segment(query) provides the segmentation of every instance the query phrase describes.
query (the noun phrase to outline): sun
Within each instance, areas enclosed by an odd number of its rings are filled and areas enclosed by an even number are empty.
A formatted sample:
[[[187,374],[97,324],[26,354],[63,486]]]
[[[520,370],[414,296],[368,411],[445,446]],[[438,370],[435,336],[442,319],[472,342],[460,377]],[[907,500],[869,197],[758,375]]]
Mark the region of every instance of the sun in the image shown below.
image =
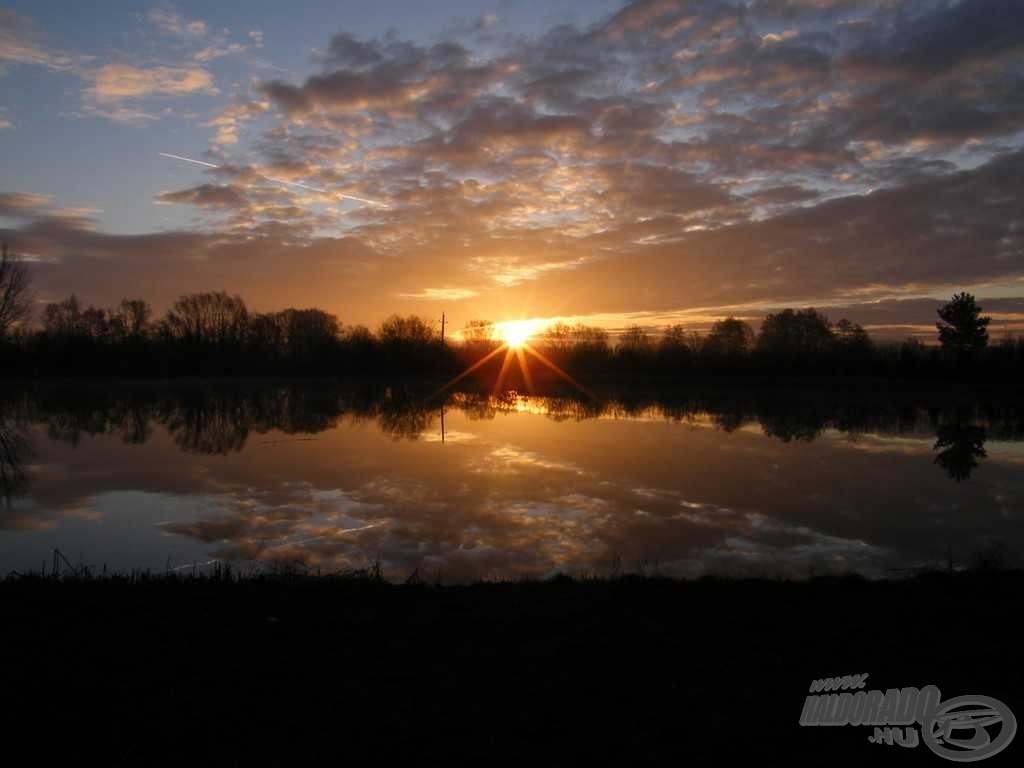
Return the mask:
[[[527,343],[537,329],[538,325],[536,321],[526,320],[501,322],[496,325],[497,334],[499,339],[510,347],[515,348],[521,348]]]

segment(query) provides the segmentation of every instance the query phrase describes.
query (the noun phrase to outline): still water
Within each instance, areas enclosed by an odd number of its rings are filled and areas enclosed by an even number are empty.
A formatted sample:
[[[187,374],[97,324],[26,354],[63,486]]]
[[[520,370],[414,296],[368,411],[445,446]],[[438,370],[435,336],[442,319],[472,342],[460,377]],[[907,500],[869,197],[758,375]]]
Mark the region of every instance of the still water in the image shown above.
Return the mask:
[[[454,393],[431,398],[430,393],[397,388],[358,391],[325,384],[103,384],[36,385],[0,391],[0,571],[39,571],[58,547],[73,567],[192,571],[226,560],[244,571],[286,568],[338,571],[379,563],[387,579],[403,580],[415,571],[427,581],[458,582],[481,578],[643,571],[690,577],[708,574],[802,577],[833,572],[855,572],[876,578],[934,565],[968,565],[979,557],[1014,558],[1024,547],[1024,408],[1002,403],[814,392],[681,391],[596,400]]]

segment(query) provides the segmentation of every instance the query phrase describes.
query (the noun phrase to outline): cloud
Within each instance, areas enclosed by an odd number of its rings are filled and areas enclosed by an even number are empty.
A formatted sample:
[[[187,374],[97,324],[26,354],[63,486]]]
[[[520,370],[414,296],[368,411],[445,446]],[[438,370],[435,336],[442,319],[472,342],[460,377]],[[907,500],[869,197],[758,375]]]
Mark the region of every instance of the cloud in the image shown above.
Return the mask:
[[[164,203],[182,203],[201,207],[220,208],[232,208],[239,207],[245,204],[246,198],[243,192],[230,185],[215,185],[205,184],[186,190],[159,193],[156,197],[157,202]]]
[[[62,71],[74,69],[76,62],[75,58],[68,54],[56,51],[47,50],[40,42],[40,32],[32,21],[7,9],[0,9],[0,61],[43,66],[53,70]]]
[[[160,119],[160,115],[140,108],[122,105],[106,106],[86,103],[78,112],[70,114],[77,117],[98,117],[126,125],[138,125]]]
[[[230,55],[240,53],[247,50],[247,46],[239,43],[233,43],[215,46],[208,46],[193,54],[193,60],[197,62],[204,63],[218,59]]]
[[[19,217],[34,216],[50,205],[50,196],[28,193],[0,193],[0,216]]]
[[[457,43],[443,42],[426,48],[390,35],[374,41],[359,41],[344,32],[331,39],[324,58],[329,70],[323,74],[313,75],[297,86],[277,80],[262,84],[259,90],[283,111],[294,118],[316,113],[329,114],[351,110],[376,110],[395,115],[412,108],[438,111],[466,105],[490,85],[499,81],[507,66],[501,60],[476,64],[467,49]]]
[[[431,301],[457,301],[477,296],[478,292],[472,289],[448,287],[446,288],[426,288],[418,292],[396,294],[397,298],[414,299],[421,299]]]
[[[206,126],[216,127],[217,131],[213,143],[221,147],[229,147],[237,143],[240,126],[245,122],[266,112],[269,108],[269,103],[265,101],[249,101],[229,106],[219,112]]]
[[[943,7],[931,7],[920,13],[897,16],[887,35],[874,37],[840,58],[840,64],[862,76],[875,76],[881,78],[904,77],[919,80],[935,79],[958,69],[992,64],[1024,52],[1024,8],[1014,0],[963,0]]]
[[[162,8],[153,8],[147,16],[147,20],[152,24],[165,33],[180,37],[193,38],[201,38],[207,35],[208,29],[206,23],[200,20],[187,21],[175,12]]]
[[[140,67],[124,64],[106,64],[88,73],[88,77],[91,82],[85,93],[87,99],[101,104],[115,102],[127,99],[139,99],[155,95],[166,95],[177,96],[195,93],[217,94],[211,74],[201,67],[174,67],[162,66]]]
[[[21,64],[41,66],[54,71],[72,74],[84,82],[81,108],[64,112],[65,116],[99,117],[126,124],[139,124],[159,119],[161,113],[148,106],[140,106],[139,102],[154,98],[177,97],[193,94],[218,94],[212,74],[202,65],[220,57],[246,50],[246,45],[226,42],[223,35],[209,37],[204,22],[196,21],[187,22],[169,11],[155,8],[146,18],[164,31],[186,39],[192,45],[206,43],[183,60],[180,51],[166,59],[151,63],[122,60],[98,65],[96,56],[66,53],[51,49],[42,42],[42,36],[32,21],[6,10],[0,10],[0,60]],[[126,106],[125,101],[138,102]]]

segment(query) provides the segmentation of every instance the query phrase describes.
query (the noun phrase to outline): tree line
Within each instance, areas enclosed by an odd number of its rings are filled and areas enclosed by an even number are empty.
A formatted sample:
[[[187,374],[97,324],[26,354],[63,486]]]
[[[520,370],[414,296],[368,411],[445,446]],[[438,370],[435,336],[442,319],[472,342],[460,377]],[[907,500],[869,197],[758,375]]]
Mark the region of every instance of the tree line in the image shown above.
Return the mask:
[[[436,323],[418,316],[390,316],[375,329],[343,323],[334,315],[317,308],[252,312],[241,297],[221,291],[180,296],[160,318],[143,298],[127,298],[111,309],[83,305],[76,296],[44,306],[36,324],[30,325],[32,304],[26,263],[9,255],[5,247],[0,264],[0,371],[11,377],[84,375],[101,376],[453,376],[473,365],[502,345],[493,322],[473,320],[464,327],[456,344],[442,340]],[[786,309],[766,316],[757,332],[747,323],[735,317],[722,318],[703,335],[676,324],[654,334],[638,326],[627,328],[614,340],[605,328],[557,323],[538,333],[529,344],[544,355],[545,364],[531,366],[542,382],[550,375],[548,362],[568,373],[590,376],[672,377],[705,373],[814,374],[927,377],[983,371],[1008,375],[1024,369],[1024,339],[1008,337],[989,345],[987,318],[972,295],[958,292],[938,313],[936,346],[928,346],[916,338],[897,343],[876,343],[861,326],[844,318],[834,323],[816,309]],[[492,381],[503,365],[503,356],[496,355],[476,372],[478,382]],[[510,384],[524,384],[514,369]]]

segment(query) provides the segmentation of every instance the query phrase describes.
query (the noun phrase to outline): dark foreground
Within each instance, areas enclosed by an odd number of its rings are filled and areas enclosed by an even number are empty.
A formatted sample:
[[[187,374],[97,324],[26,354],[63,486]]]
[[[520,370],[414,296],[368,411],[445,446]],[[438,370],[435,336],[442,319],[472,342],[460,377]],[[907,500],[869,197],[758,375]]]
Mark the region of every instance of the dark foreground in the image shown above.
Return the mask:
[[[24,765],[297,765],[676,765],[724,762],[739,765],[946,765],[923,744],[913,749],[870,743],[871,726],[802,727],[797,723],[812,679],[868,672],[867,689],[937,685],[944,699],[969,693],[995,697],[1024,717],[1020,615],[1024,574],[1019,573],[934,575],[885,584],[849,578],[787,582],[636,579],[489,584],[461,587],[395,586],[371,579],[261,579],[246,581],[50,581],[23,579],[0,582],[0,677],[3,695],[2,743],[8,756],[24,752]],[[986,766],[1018,764],[1024,737],[987,761]]]

